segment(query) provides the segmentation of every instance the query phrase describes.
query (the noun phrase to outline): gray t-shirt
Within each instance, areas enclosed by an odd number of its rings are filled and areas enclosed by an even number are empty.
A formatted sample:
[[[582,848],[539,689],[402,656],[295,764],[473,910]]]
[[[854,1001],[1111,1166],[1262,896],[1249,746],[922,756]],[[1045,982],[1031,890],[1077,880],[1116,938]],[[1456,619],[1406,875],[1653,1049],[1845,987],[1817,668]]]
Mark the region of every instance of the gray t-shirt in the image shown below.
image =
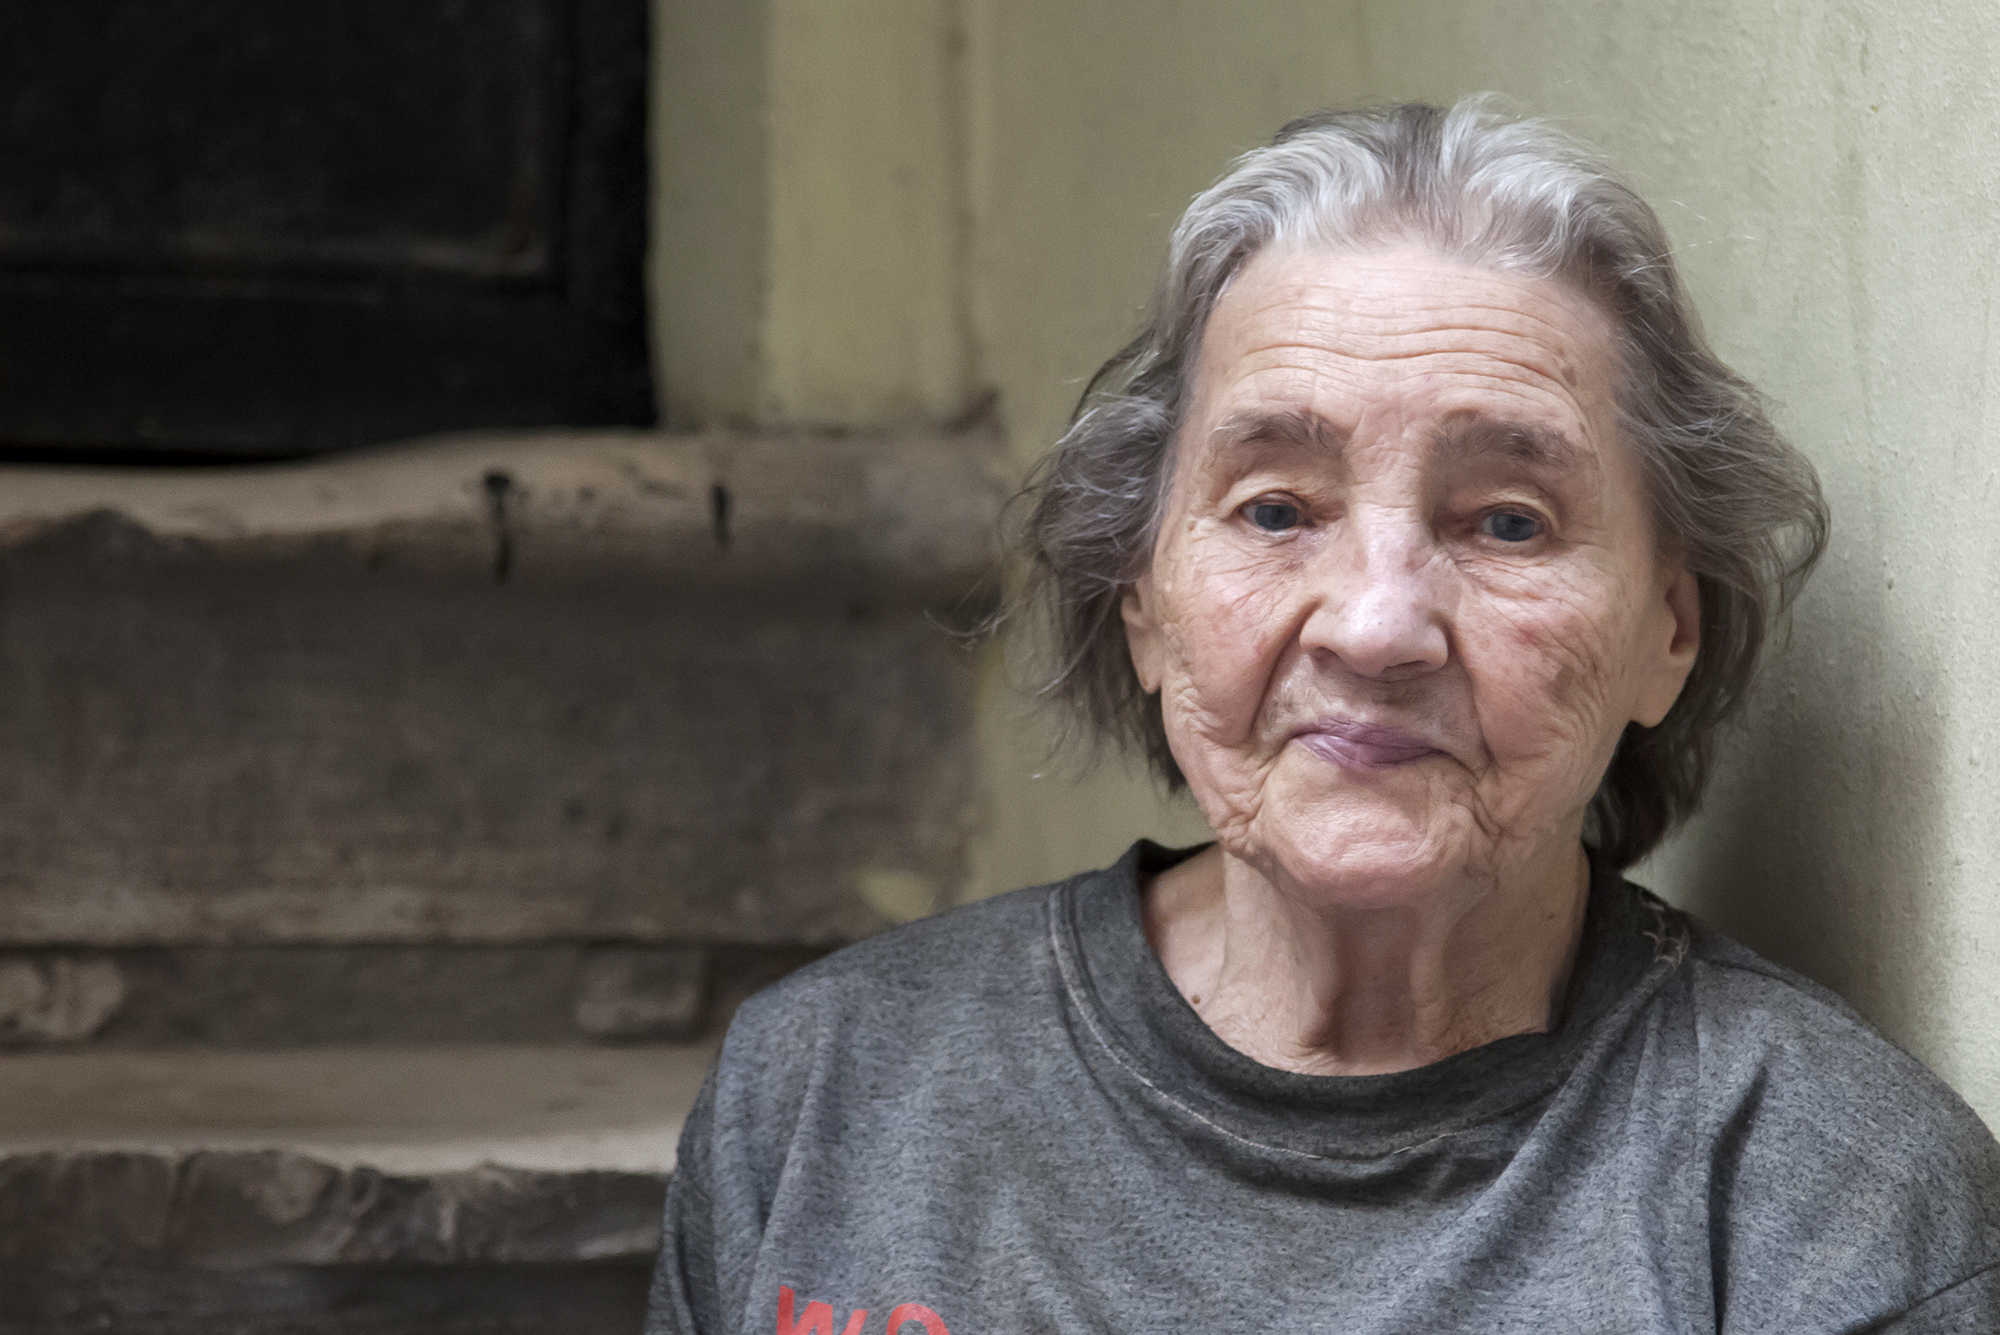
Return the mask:
[[[1180,855],[1141,843],[1114,867],[916,923],[837,953],[760,994],[741,1010],[684,1133],[648,1331],[798,1335],[994,1335],[1002,1332],[1323,1331],[1365,1335],[1753,1332],[2000,1333],[2000,1147],[1956,1095],[1827,992],[1757,957],[1600,868],[1561,1025],[1549,1034],[1513,1036],[1404,1074],[1312,1077],[1264,1067],[1217,1040],[1177,993],[1142,934],[1138,883]]]

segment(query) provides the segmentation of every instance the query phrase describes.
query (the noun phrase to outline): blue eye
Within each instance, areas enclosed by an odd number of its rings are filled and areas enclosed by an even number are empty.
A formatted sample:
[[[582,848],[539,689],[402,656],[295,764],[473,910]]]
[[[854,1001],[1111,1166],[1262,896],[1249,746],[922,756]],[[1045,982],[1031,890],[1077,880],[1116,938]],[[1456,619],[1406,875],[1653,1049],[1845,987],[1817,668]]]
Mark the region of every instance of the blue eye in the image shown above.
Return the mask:
[[[1524,543],[1541,535],[1545,528],[1540,520],[1533,516],[1519,511],[1502,510],[1491,513],[1482,519],[1479,526],[1480,532],[1506,543]]]
[[[1266,531],[1281,532],[1297,527],[1302,518],[1296,506],[1277,502],[1258,502],[1248,507],[1248,514],[1253,524]]]

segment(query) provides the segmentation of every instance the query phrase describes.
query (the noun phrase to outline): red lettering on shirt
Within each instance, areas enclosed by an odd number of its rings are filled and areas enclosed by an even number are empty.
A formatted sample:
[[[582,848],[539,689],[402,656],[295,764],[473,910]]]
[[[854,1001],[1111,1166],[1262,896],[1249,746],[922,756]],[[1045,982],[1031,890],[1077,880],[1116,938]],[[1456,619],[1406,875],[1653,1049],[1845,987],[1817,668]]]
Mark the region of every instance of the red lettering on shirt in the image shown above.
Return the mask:
[[[833,1335],[833,1311],[827,1303],[818,1301],[809,1302],[802,1316],[795,1318],[796,1297],[791,1287],[780,1285],[775,1335]],[[868,1314],[867,1308],[853,1311],[841,1335],[860,1335]]]
[[[821,1301],[808,1301],[802,1314],[797,1311],[797,1295],[789,1286],[781,1285],[778,1293],[776,1335],[833,1335],[834,1311],[828,1303]],[[933,1309],[918,1303],[904,1303],[891,1310],[885,1329],[885,1335],[901,1335],[906,1323],[920,1324],[925,1335],[950,1335],[945,1323]],[[869,1313],[868,1309],[857,1309],[851,1313],[840,1335],[860,1335]]]
[[[927,1335],[949,1335],[948,1329],[937,1313],[922,1304],[906,1303],[895,1308],[891,1313],[887,1324],[886,1335],[899,1335],[906,1322],[920,1322]]]

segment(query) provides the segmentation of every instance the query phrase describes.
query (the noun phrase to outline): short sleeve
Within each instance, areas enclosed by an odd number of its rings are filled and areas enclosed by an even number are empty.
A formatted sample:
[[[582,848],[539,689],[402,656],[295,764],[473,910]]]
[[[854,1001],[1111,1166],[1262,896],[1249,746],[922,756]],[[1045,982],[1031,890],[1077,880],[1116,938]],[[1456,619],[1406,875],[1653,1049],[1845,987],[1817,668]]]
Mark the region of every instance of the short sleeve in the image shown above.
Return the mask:
[[[1710,1174],[1711,1240],[1716,1249],[1717,1307],[1724,1332],[1797,1331],[1841,1335],[1869,1332],[2000,1331],[1993,1267],[2000,1263],[2000,1147],[1974,1112],[1933,1074],[1880,1036],[1840,1002],[1755,960],[1754,966],[1718,970],[1705,1035],[1704,1060],[1715,1155]]]
[[[663,1244],[651,1289],[645,1335],[721,1335],[725,1328],[721,1313],[716,1258],[716,1224],[710,1180],[713,1166],[713,1131],[716,1075],[712,1069],[683,1127],[675,1168],[667,1193]]]

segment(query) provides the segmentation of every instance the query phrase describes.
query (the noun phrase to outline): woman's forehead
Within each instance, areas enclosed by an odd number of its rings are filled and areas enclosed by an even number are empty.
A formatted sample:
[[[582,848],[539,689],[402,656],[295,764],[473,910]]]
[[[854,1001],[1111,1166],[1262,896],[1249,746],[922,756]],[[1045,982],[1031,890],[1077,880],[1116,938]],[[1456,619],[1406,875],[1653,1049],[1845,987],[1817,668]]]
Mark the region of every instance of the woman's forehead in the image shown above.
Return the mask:
[[[1269,250],[1255,257],[1220,296],[1203,334],[1192,415],[1214,423],[1273,402],[1341,419],[1393,401],[1401,410],[1461,415],[1489,408],[1498,415],[1548,419],[1542,425],[1596,432],[1608,427],[1615,362],[1612,323],[1593,303],[1559,283],[1467,265],[1410,245],[1358,253],[1298,247]]]

